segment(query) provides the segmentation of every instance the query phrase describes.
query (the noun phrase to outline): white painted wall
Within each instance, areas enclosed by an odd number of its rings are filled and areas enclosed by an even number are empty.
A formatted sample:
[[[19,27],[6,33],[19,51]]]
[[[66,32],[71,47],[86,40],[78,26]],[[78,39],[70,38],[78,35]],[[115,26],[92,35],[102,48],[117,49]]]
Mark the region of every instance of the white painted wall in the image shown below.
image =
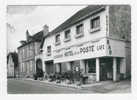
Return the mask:
[[[107,56],[118,57],[125,57],[126,56],[125,49],[126,51],[126,47],[124,46],[126,46],[125,42],[120,40],[108,39],[109,41],[110,46],[111,46],[112,53],[110,56],[108,46],[108,44],[106,48],[108,49],[106,49],[107,51],[106,52],[108,53],[106,54]]]
[[[62,51],[55,53],[57,52],[54,52],[54,63],[64,62],[69,61],[80,60],[84,59],[93,58],[104,56],[106,56],[106,46],[107,48],[106,43],[106,38],[102,38],[104,39],[101,39],[95,42],[89,41],[89,42],[82,45],[83,46],[78,46],[70,47],[70,49],[66,50],[67,49],[60,50]],[[93,50],[94,51],[90,50],[87,52],[81,52],[80,49],[81,48],[85,48],[90,46],[94,46]],[[64,54],[69,51],[72,51],[74,55],[72,56],[65,56]],[[60,55],[61,54],[64,56],[57,58],[55,57],[56,55]],[[105,46],[100,48],[102,49],[98,49],[100,45],[101,46],[103,45]],[[76,54],[75,53],[75,52],[80,52]],[[84,49],[82,50],[85,51]]]
[[[54,35],[47,37],[44,42],[43,49],[43,61],[46,61],[53,60],[53,51],[55,47],[55,43],[54,45],[55,41],[54,43],[55,39]],[[51,44],[51,56],[47,56],[47,47],[50,46]]]
[[[60,34],[60,36],[61,44],[54,47],[56,48],[53,50],[57,50],[59,49],[68,47],[74,45],[82,43],[88,41],[94,40],[105,37],[107,36],[106,27],[106,16],[108,16],[108,9],[104,11],[102,11],[102,12],[88,18],[89,19],[82,20],[84,21],[77,23],[79,24],[74,25],[69,28],[68,28],[65,30],[69,29],[71,30],[71,41],[67,42],[64,42],[64,32],[66,30],[63,31],[56,34]],[[92,17],[97,17],[95,16],[100,16],[100,30],[96,32],[90,33],[90,21]],[[99,56],[104,56],[105,54],[101,52],[101,54],[96,53],[98,54],[93,53],[95,54],[90,54],[90,55],[88,54],[78,55],[74,57],[69,57],[63,58],[58,60],[57,62],[62,61],[67,61],[68,58],[68,61],[76,59],[79,60],[77,59],[91,58],[92,56],[94,57],[98,55]],[[82,23],[83,23],[84,27],[84,36],[79,38],[75,38],[76,32],[76,26],[81,23]],[[54,45],[55,43],[55,34],[54,36]],[[73,49],[75,49],[74,47]]]
[[[71,29],[71,41],[67,42],[64,42],[64,32],[65,30],[61,32],[60,32],[56,34],[60,34],[61,36],[61,45],[56,46],[55,49],[64,48],[62,47],[72,46],[70,45],[81,43],[87,41],[92,40],[103,37],[106,37],[106,18],[107,12],[106,10],[102,12],[95,15],[94,16],[100,16],[100,18],[101,30],[93,33],[90,33],[90,21],[93,16],[90,17],[91,18],[86,19],[81,22],[77,24],[72,26],[69,28],[67,29]],[[76,30],[76,26],[81,23],[82,23],[84,24],[84,36],[80,38],[75,39],[77,38],[75,38]],[[54,36],[55,38],[55,35]],[[54,40],[55,42],[55,39]]]

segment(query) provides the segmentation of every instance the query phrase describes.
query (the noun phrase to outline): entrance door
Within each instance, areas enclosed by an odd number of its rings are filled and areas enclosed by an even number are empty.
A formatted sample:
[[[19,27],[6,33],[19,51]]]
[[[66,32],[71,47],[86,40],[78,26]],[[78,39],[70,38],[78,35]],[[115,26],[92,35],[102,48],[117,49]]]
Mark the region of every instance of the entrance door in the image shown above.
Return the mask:
[[[36,73],[38,77],[42,77],[43,75],[42,64],[42,60],[40,59],[39,58],[36,62]]]
[[[113,76],[112,77],[113,73],[113,67],[112,69],[113,63],[112,58],[102,58],[100,61],[100,80],[103,81],[108,80],[112,80]]]
[[[53,62],[47,62],[45,63],[46,67],[46,70],[47,74],[50,74],[54,72],[54,66]]]

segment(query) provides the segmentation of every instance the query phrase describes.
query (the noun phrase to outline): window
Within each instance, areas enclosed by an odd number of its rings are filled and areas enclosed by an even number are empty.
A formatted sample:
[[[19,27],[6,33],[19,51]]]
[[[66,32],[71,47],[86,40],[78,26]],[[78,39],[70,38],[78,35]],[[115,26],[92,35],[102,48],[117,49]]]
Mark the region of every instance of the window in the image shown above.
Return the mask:
[[[25,57],[24,52],[24,48],[23,47],[22,52],[23,60]]]
[[[76,26],[76,38],[83,36],[83,35],[84,31],[83,33],[84,28],[83,30],[83,24],[78,24],[80,25]]]
[[[60,44],[60,34],[57,34],[55,38],[55,44],[58,45]]]
[[[51,54],[51,46],[47,46],[47,56],[50,56]]]
[[[100,17],[95,17],[97,18],[91,19],[91,29],[100,27]]]
[[[96,31],[100,29],[100,17],[98,16],[99,17],[92,18],[90,22],[91,29],[91,33],[92,32]]]
[[[96,73],[96,61],[92,59],[93,60],[88,60],[88,73]]]
[[[77,26],[76,29],[76,34],[82,34],[83,32],[83,24],[81,24]]]
[[[65,37],[66,39],[70,38],[70,30],[66,30],[68,31],[65,31]]]
[[[66,42],[70,40],[70,29],[68,30],[66,30],[64,36],[65,34],[64,38],[65,36],[64,42]]]
[[[30,64],[30,72],[34,71],[33,70],[33,61],[31,59]]]

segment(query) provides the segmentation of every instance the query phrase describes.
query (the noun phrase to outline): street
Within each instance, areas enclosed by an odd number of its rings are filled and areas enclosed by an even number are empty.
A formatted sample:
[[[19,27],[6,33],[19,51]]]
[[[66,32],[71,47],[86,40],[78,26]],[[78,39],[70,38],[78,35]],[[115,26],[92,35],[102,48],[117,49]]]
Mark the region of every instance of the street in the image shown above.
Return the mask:
[[[22,94],[37,93],[41,93],[39,94],[44,93],[89,93],[89,91],[77,89],[64,87],[59,87],[51,85],[37,81],[27,80],[21,80],[11,79],[7,81],[8,83],[8,93],[11,94]]]
[[[113,82],[105,82],[101,85],[98,85],[90,87],[86,87],[81,89],[71,88],[66,87],[58,86],[53,85],[44,83],[39,81],[30,80],[18,79],[9,79],[7,80],[8,84],[8,93],[11,94],[45,94],[43,93],[48,94],[66,94],[83,93],[89,93],[87,94],[92,93],[129,93],[131,92],[130,87],[131,89],[131,85],[130,81],[123,81],[115,83]]]

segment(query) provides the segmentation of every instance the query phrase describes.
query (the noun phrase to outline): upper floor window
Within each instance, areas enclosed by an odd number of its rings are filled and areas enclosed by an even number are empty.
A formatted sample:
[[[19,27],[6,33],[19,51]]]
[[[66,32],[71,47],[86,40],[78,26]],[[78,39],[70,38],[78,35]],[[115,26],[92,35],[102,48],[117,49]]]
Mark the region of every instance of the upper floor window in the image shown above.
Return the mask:
[[[90,22],[91,32],[94,32],[99,30],[100,28],[100,17],[98,16],[99,17],[92,18]]]
[[[83,24],[80,24],[76,26],[76,38],[79,37],[83,36],[83,32],[84,34],[83,30],[84,32]]]
[[[66,42],[70,40],[70,30],[71,29],[67,30],[63,33],[65,33],[64,36],[65,37],[64,41]]]
[[[47,46],[47,56],[50,56],[51,54],[51,46]]]
[[[60,44],[60,34],[57,34],[55,38],[55,44],[58,45]]]
[[[24,47],[22,50],[22,57],[25,58],[25,56]]]

